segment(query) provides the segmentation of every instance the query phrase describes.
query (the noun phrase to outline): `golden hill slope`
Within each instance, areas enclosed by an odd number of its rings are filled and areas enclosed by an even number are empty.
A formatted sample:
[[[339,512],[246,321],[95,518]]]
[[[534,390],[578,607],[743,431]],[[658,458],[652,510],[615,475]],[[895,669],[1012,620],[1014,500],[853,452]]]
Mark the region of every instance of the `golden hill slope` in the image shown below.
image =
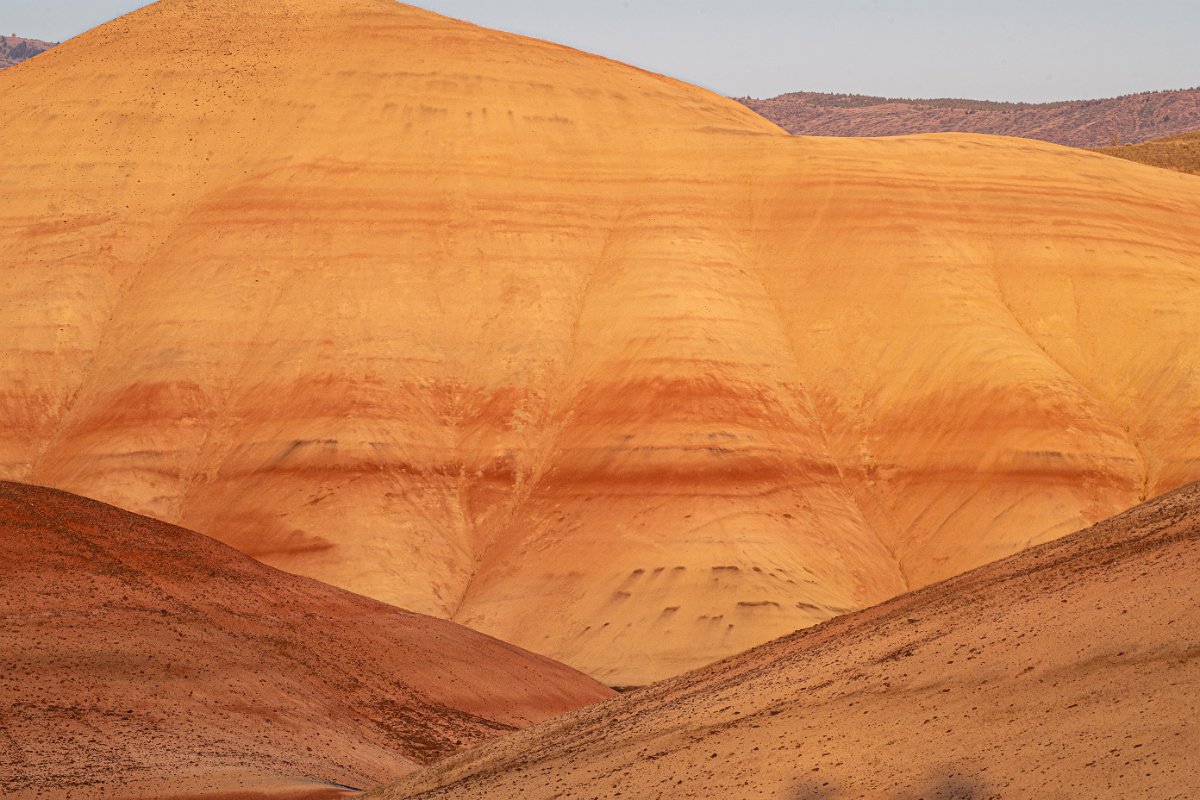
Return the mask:
[[[596,798],[779,798],[783,800],[1053,798],[1133,797],[1182,798],[1197,796],[1200,692],[1200,486],[1191,486],[1075,535],[865,611],[780,640],[719,664],[562,717],[460,754],[366,797],[381,800]]]
[[[267,567],[207,537],[96,502],[49,489],[0,482],[0,725],[0,789],[7,800],[40,797],[166,798],[194,793],[214,800],[213,791],[275,793],[285,786],[314,795],[323,784],[365,786],[396,777],[458,749],[606,697],[612,692],[574,670],[444,621],[420,616]]]
[[[0,476],[66,488],[215,535],[268,563],[466,624],[585,669],[612,684],[638,684],[683,670],[1069,532],[1200,474],[1200,189],[1192,179],[1054,146],[973,135],[860,140],[795,139],[733,102],[683,84],[554,45],[488,31],[384,0],[164,1],[62,45],[0,80],[0,99],[32,110],[0,130],[0,322],[9,350],[0,367]]]
[[[1096,152],[1140,163],[1181,172],[1200,175],[1200,132],[1193,132],[1164,138],[1138,144],[1130,144],[1096,149]]]

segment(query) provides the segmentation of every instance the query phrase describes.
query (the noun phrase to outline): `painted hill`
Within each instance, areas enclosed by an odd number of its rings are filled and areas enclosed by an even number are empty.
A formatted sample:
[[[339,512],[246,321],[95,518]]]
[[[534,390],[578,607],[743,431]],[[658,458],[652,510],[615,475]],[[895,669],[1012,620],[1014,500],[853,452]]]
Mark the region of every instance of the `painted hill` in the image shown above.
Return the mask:
[[[1200,186],[1190,177],[1033,141],[957,135],[868,140],[794,138],[730,99],[588,54],[468,25],[385,0],[165,0],[57,47],[52,56],[0,74],[0,101],[31,110],[0,129],[0,335],[0,476],[87,495],[212,535],[264,561],[414,610],[448,618],[581,668],[611,685],[635,685],[672,675],[1084,527],[1200,476]]]
[[[18,37],[14,36],[0,36],[0,69],[14,65],[33,57],[55,46],[55,43]]]
[[[1200,132],[1191,132],[1139,144],[1102,148],[1097,149],[1097,152],[1153,166],[1187,173],[1200,175]]]
[[[464,747],[607,696],[611,692],[573,670],[447,622],[416,615],[256,563],[225,545],[192,532],[54,490],[4,483],[0,485],[0,718],[0,788],[6,800],[40,797],[166,798],[227,792],[247,800],[254,791],[307,797],[330,794],[330,784],[372,785]]]
[[[1195,797],[1200,790],[1195,754],[1200,750],[1200,615],[1200,488],[1193,485],[1081,533],[854,615],[790,636],[709,668],[585,709],[451,758],[367,798],[438,800],[638,797],[818,800],[864,798]]]
[[[790,93],[767,99],[740,98],[741,102],[794,134],[824,136],[887,136],[940,132],[968,132],[1029,138],[1078,147],[1095,147],[1139,142],[1200,129],[1200,87],[1182,90],[1139,93],[1108,99],[1032,104],[949,99],[919,100],[804,92]]]

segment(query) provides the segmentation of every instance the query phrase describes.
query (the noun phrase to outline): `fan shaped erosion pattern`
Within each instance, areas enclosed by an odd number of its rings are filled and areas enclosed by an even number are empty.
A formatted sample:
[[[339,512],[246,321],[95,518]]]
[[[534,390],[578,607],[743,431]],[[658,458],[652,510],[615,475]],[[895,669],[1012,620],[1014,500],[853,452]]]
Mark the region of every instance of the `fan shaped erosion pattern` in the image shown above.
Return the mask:
[[[1200,619],[1194,612],[1200,597],[1200,487],[1193,484],[1084,531],[879,605],[772,642],[725,661],[486,743],[367,794],[367,798],[605,800],[616,796],[801,800],[914,800],[921,798],[1127,797],[1188,798],[1200,791],[1195,763],[1200,736],[1194,721],[1200,706]]]
[[[298,0],[195,3],[165,0],[57,47],[45,58],[0,74],[0,97],[32,110],[0,131],[0,323],[9,353],[0,365],[0,476],[68,489],[210,534],[270,564],[479,629],[583,669],[611,685],[642,685],[1075,530],[1200,475],[1200,186],[1194,178],[1036,142],[962,134],[861,141],[794,138],[741,106],[694,87],[552,44],[497,33],[382,0]]]

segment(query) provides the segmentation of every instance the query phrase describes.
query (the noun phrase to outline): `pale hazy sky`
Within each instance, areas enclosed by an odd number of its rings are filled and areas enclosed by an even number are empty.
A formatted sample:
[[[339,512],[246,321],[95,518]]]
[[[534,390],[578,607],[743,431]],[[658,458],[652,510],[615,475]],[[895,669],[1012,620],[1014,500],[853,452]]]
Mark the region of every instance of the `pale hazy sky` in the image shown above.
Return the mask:
[[[557,41],[696,83],[728,95],[769,96],[791,90],[835,91],[910,97],[957,97],[1032,101],[1104,97],[1144,90],[1200,86],[1200,0],[1006,0],[1002,2],[970,0],[530,0],[426,0],[417,5],[485,25]],[[63,39],[147,3],[143,0],[0,0],[0,32],[53,40]]]

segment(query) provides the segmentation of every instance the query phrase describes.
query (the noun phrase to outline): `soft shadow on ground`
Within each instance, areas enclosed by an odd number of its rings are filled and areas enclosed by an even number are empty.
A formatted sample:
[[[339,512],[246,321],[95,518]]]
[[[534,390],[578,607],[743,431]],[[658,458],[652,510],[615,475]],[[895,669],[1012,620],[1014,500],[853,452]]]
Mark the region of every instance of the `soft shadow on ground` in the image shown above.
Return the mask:
[[[953,767],[948,766],[924,780],[914,789],[883,795],[896,800],[984,800],[992,796],[985,785],[975,779],[956,774]],[[860,794],[850,792],[844,792],[829,783],[805,777],[793,785],[787,800],[847,800]]]

